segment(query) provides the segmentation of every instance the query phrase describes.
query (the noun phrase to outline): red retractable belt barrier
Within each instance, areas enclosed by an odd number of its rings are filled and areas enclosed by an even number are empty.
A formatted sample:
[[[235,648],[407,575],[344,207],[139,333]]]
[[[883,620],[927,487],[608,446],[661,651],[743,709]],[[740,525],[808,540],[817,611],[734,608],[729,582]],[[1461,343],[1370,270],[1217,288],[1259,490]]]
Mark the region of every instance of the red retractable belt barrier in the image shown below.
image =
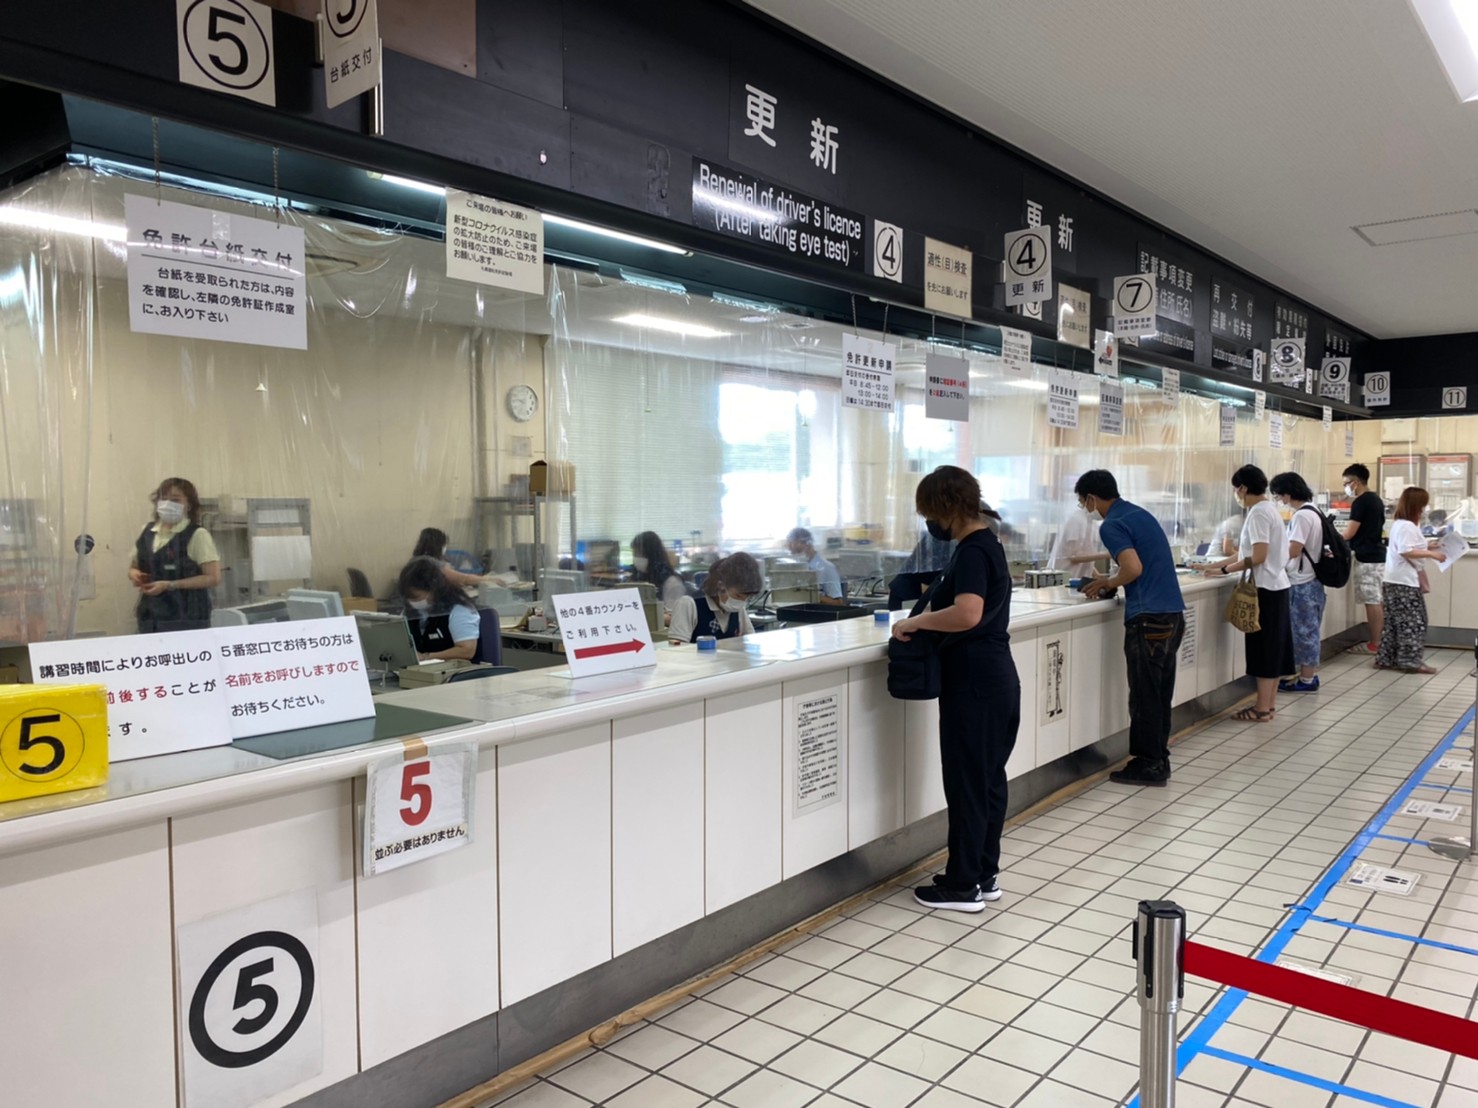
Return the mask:
[[[1194,942],[1185,943],[1185,969],[1187,973],[1386,1034],[1471,1058],[1478,1058],[1478,1023],[1259,961]]]

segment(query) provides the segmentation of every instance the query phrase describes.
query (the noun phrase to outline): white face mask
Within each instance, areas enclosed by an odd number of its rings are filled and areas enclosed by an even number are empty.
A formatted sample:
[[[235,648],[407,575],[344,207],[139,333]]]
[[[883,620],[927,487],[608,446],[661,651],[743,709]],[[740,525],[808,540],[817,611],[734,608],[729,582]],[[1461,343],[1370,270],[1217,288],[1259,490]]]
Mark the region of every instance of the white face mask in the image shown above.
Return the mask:
[[[175,501],[162,499],[156,503],[156,512],[161,522],[172,526],[180,522],[185,517],[185,506]]]
[[[410,607],[419,612],[424,612],[428,610],[430,606],[430,600],[412,600],[408,601]]]
[[[1344,492],[1346,496],[1352,497],[1355,495],[1353,489],[1350,485],[1346,484],[1344,487]]]
[[[721,605],[726,612],[733,613],[739,613],[744,611],[747,607],[747,600],[734,598],[728,598],[723,601]]]
[[[641,556],[634,557],[634,566],[638,572],[645,572],[649,566],[649,559]]]

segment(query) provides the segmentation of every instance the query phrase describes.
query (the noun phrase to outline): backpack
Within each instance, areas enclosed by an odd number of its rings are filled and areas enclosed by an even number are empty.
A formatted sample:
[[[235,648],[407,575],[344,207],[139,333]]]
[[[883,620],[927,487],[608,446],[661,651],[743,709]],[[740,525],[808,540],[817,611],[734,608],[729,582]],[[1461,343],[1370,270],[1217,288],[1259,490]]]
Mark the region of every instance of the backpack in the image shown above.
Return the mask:
[[[1319,516],[1322,526],[1322,541],[1323,547],[1320,558],[1312,563],[1315,579],[1328,588],[1342,588],[1348,583],[1351,573],[1352,550],[1348,542],[1335,527],[1332,518],[1312,505],[1306,505],[1298,510],[1312,510]]]

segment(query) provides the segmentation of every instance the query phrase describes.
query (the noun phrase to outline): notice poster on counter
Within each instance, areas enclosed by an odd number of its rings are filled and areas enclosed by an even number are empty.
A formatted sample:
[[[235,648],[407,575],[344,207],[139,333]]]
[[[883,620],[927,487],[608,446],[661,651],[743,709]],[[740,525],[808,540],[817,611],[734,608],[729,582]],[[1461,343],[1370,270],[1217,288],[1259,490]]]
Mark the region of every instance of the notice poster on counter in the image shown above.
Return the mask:
[[[1181,670],[1186,670],[1196,664],[1198,647],[1197,636],[1197,608],[1192,604],[1184,610],[1185,630],[1178,656],[1177,666]]]
[[[1031,375],[1032,340],[1030,333],[1017,329],[1004,326],[1000,328],[1002,347],[1001,355],[1004,371],[1010,375],[1023,379]]]
[[[1078,376],[1072,372],[1054,369],[1048,369],[1049,387],[1049,426],[1075,430],[1078,426],[1079,407]]]
[[[1060,283],[1058,287],[1058,341],[1085,349],[1092,348],[1093,332],[1091,324],[1091,296],[1085,291]]]
[[[1236,434],[1236,406],[1224,403],[1220,406],[1219,439],[1219,446],[1224,447],[1235,446]]]
[[[211,630],[219,645],[220,667],[226,694],[232,740],[369,717],[375,714],[356,622],[352,616],[334,618],[217,628]]]
[[[930,312],[937,312],[967,318],[973,315],[972,284],[972,251],[925,237],[925,309]]]
[[[793,814],[797,816],[839,802],[841,798],[842,762],[840,694],[834,693],[797,699],[795,726],[795,793],[793,799]]]
[[[1264,417],[1266,410],[1266,393],[1261,390],[1255,390],[1254,411],[1255,419],[1260,422]]]
[[[1098,426],[1100,434],[1119,436],[1124,435],[1124,389],[1122,385],[1105,380],[1100,385],[1099,421]]]
[[[1269,432],[1269,447],[1273,449],[1281,449],[1283,445],[1284,417],[1282,413],[1270,413],[1268,422]]]
[[[296,349],[307,349],[304,233],[300,227],[146,196],[126,195],[127,277],[130,329],[136,332]]]
[[[926,355],[926,393],[925,412],[926,418],[965,422],[969,421],[969,376],[968,363],[965,359],[936,354]]]
[[[446,223],[445,227],[446,273],[451,278],[541,295],[544,290],[543,252],[543,217],[541,213],[497,200],[448,188],[446,192]]]
[[[1165,367],[1162,371],[1162,388],[1165,401],[1173,405],[1178,404],[1181,393],[1181,374],[1179,370]]]
[[[1115,335],[1110,331],[1095,331],[1095,372],[1101,376],[1116,379],[1120,376],[1118,341]]]
[[[428,749],[423,740],[411,739],[398,744],[393,754],[368,766],[361,838],[363,876],[370,877],[466,846],[472,841],[477,752],[474,744],[459,743]]]
[[[891,414],[894,406],[894,367],[897,345],[850,334],[843,334],[843,406]]]

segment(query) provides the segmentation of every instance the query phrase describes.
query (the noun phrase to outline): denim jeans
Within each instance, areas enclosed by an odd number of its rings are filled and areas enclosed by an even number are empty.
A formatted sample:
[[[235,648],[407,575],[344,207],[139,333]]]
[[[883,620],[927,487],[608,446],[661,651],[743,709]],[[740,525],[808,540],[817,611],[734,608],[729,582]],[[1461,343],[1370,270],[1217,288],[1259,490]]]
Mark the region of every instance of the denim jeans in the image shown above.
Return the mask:
[[[1129,690],[1130,752],[1133,757],[1161,766],[1168,772],[1172,706],[1179,649],[1185,632],[1184,613],[1147,613],[1126,621],[1124,646]]]

